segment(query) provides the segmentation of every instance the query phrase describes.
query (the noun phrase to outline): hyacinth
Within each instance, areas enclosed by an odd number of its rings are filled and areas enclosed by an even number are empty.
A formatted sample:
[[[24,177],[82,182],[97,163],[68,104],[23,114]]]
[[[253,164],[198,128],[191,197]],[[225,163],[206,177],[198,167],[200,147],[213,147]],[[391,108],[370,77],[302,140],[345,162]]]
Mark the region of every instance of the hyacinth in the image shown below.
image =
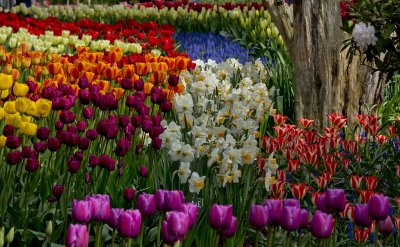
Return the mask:
[[[369,23],[366,24],[362,22],[356,24],[353,30],[352,36],[356,42],[358,47],[362,49],[366,49],[368,45],[375,45],[378,39],[375,35],[375,27]]]

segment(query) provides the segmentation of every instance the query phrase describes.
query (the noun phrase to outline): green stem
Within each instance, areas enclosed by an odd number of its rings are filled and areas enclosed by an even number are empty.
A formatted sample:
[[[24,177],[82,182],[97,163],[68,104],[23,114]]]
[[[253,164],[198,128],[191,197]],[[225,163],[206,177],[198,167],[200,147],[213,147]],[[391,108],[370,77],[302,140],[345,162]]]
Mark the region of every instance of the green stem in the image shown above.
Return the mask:
[[[259,231],[257,230],[255,234],[256,234],[255,239],[255,247],[258,247],[259,241]]]
[[[290,247],[290,232],[288,231],[286,236],[285,247]]]
[[[215,247],[218,247],[220,236],[221,235],[217,234],[215,245]]]
[[[160,215],[159,219],[158,230],[157,237],[157,241],[156,246],[159,246],[160,242],[161,227],[162,221],[162,215]]]
[[[113,230],[112,237],[112,241],[111,246],[114,247],[115,238],[117,233],[116,232],[114,228]]]
[[[145,229],[145,221],[146,223],[145,219],[143,219],[141,227],[141,230],[139,239],[140,243],[139,242],[139,247],[143,247],[143,237]]]
[[[131,247],[132,243],[132,239],[130,238],[129,237],[127,247]]]
[[[102,224],[100,223],[99,222],[96,228],[96,234],[95,247],[100,247],[101,245],[101,234]]]
[[[64,221],[64,227],[66,233],[67,231],[68,216],[67,213],[68,206],[69,194],[69,190],[71,179],[71,177],[68,171],[67,178],[68,176],[67,181],[67,185],[65,194],[64,213],[65,216]]]
[[[274,234],[275,228],[271,226],[268,227],[267,240],[267,247],[272,247],[274,240]]]
[[[374,247],[379,246],[378,243],[379,238],[378,240],[379,232],[379,223],[378,221],[375,225],[375,237],[374,246],[376,246]]]

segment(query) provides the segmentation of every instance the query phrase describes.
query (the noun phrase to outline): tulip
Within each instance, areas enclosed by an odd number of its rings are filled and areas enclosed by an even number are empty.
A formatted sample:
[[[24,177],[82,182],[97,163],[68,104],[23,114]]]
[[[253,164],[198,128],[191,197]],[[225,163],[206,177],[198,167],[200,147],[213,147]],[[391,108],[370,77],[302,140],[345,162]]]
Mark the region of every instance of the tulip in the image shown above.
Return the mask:
[[[57,198],[58,199],[60,198],[64,190],[64,186],[62,185],[55,185],[53,188],[52,192],[53,196]]]
[[[167,191],[167,192],[164,196],[164,204],[166,211],[180,210],[185,201],[183,192],[182,191],[172,190],[171,191]]]
[[[81,162],[77,160],[73,157],[72,157],[67,160],[67,164],[68,172],[73,173],[77,173],[79,171],[81,164]]]
[[[69,111],[65,111],[65,110],[61,112],[60,117],[60,121],[64,124],[68,124],[72,123],[75,119],[75,114]]]
[[[36,151],[32,150],[29,146],[24,146],[23,148],[22,146],[22,150],[21,153],[23,158],[30,158],[37,159],[37,155]]]
[[[39,129],[38,127],[37,134],[38,139],[40,139],[42,141],[47,140],[49,136],[50,130],[46,127],[40,127]]]
[[[82,111],[82,114],[85,119],[91,119],[93,116],[93,108],[89,107],[84,107]]]
[[[170,112],[172,109],[172,103],[169,101],[165,101],[167,102],[162,103],[160,106],[161,111],[165,113]]]
[[[224,237],[233,237],[235,234],[237,230],[237,218],[233,216],[227,228],[225,229],[221,229],[219,232],[220,235]]]
[[[175,75],[170,75],[168,79],[168,84],[172,87],[176,86],[179,82],[179,76]]]
[[[119,218],[117,227],[118,231],[122,237],[126,237],[133,238],[138,236],[140,232],[141,228],[142,219],[139,210],[128,210],[126,211],[121,213],[120,217]]]
[[[250,225],[251,225],[258,229],[263,228],[268,224],[268,213],[266,208],[262,205],[257,205],[255,204],[251,206],[249,214],[249,221]]]
[[[268,211],[269,219],[275,224],[279,224],[279,221],[281,217],[283,206],[283,204],[281,200],[277,199],[267,199],[264,203],[264,205]]]
[[[126,201],[127,200],[129,203],[132,200],[135,195],[135,191],[136,192],[133,188],[129,187],[125,188],[123,191],[123,195]]]
[[[330,208],[327,208],[326,198],[326,194],[324,193],[320,194],[319,194],[317,198],[317,210],[327,213],[331,213],[331,212]]]
[[[22,160],[22,155],[20,151],[13,151],[8,153],[6,158],[7,164],[11,165],[15,165],[19,164]]]
[[[68,228],[66,239],[66,247],[87,247],[89,242],[89,237],[86,225],[82,225],[76,224],[77,225],[70,224]]]
[[[53,232],[53,225],[52,221],[48,221],[46,227],[45,232],[47,236],[51,236]]]
[[[293,206],[284,206],[282,210],[282,212],[280,220],[280,224],[282,228],[288,231],[292,231],[297,230],[300,226],[300,222],[301,218],[300,217],[300,213],[301,209],[297,207]]]
[[[61,145],[61,143],[59,139],[57,138],[49,138],[48,141],[48,148],[49,150],[55,152],[53,151],[58,151],[60,149]]]
[[[378,220],[384,220],[388,217],[390,208],[389,203],[389,197],[382,195],[373,195],[370,199],[368,203],[368,209],[369,215],[371,219]]]
[[[9,244],[13,242],[14,238],[14,235],[15,231],[13,226],[9,231],[5,237],[5,239],[8,244],[9,247]]]
[[[332,215],[328,214],[325,213],[321,211],[317,211],[314,215],[310,223],[310,228],[312,235],[318,238],[324,238],[326,239],[330,237],[333,231],[334,227],[334,221]]]
[[[108,225],[113,228],[117,228],[118,224],[118,221],[120,216],[124,211],[124,209],[122,208],[112,208],[110,211],[110,216],[107,222]]]
[[[141,165],[143,166],[140,166],[139,170],[140,176],[145,177],[147,176],[148,172],[148,170],[146,166],[145,165]]]
[[[58,130],[63,129],[64,125],[63,121],[62,123],[58,118],[55,124],[55,128]]]
[[[159,150],[161,148],[162,144],[162,139],[158,137],[154,137],[152,140],[151,145],[152,143],[152,147],[156,150]]]
[[[88,162],[89,167],[92,167],[93,168],[97,166],[98,164],[98,158],[95,156],[97,155],[91,154],[89,156],[89,164]]]
[[[39,161],[33,158],[28,158],[30,159],[27,159],[25,166],[26,171],[33,172],[35,172],[39,167],[40,166]]]
[[[154,195],[150,194],[142,193],[144,194],[139,195],[137,201],[137,207],[141,214],[145,216],[152,216],[156,211],[156,200]]]
[[[126,90],[129,90],[133,88],[133,84],[132,79],[128,78],[123,78],[121,83],[121,87]]]
[[[87,126],[86,122],[80,120],[80,121],[77,122],[77,128],[79,132],[84,132]]]
[[[283,200],[283,204],[284,208],[286,206],[293,206],[299,208],[300,208],[300,201],[297,199],[285,199]]]
[[[354,220],[357,225],[364,227],[368,227],[372,224],[373,220],[370,218],[368,210],[370,210],[367,208],[369,208],[367,204],[356,204],[354,210]]]
[[[90,201],[82,200],[75,200],[74,198],[72,205],[72,219],[80,223],[88,223],[91,219],[91,206]]]
[[[209,216],[209,220],[211,227],[218,230],[221,229],[228,229],[232,221],[233,215],[233,206],[231,205],[222,205],[214,204],[211,208]]]
[[[6,146],[11,149],[15,149],[19,147],[21,145],[22,139],[21,137],[16,137],[18,136],[9,135],[11,136],[7,136],[6,142]]]
[[[346,202],[347,204],[345,193],[343,189],[328,189],[325,194],[325,206],[330,209],[337,212],[340,212],[344,210],[346,206]]]
[[[104,155],[100,155],[98,159],[98,164],[100,167],[108,169],[110,171],[114,171],[115,169],[116,164],[115,160],[108,156],[109,155],[102,154]]]
[[[182,212],[175,211],[171,211],[166,214],[166,217],[162,224],[162,228],[164,228],[163,232],[164,234],[168,233],[168,240],[172,240],[170,239],[173,238],[174,242],[183,240],[189,228],[189,216],[186,214]]]
[[[10,124],[6,124],[3,129],[3,135],[7,137],[9,136],[13,136],[15,131],[15,127],[14,126]]]
[[[141,80],[136,80],[134,83],[134,89],[138,91],[142,91],[144,87],[144,82]]]
[[[189,227],[191,227],[195,225],[197,217],[197,206],[195,204],[191,203],[185,203],[187,204],[183,204],[180,211],[183,212],[188,215],[189,219]]]
[[[103,195],[95,194],[97,195],[88,196],[84,199],[87,201],[90,201],[91,213],[92,220],[93,219],[99,221],[105,222],[109,220],[111,207],[110,204],[110,199],[108,195]]]
[[[307,228],[309,224],[309,214],[308,210],[304,209],[301,209],[300,214],[300,228]]]
[[[34,145],[34,150],[38,153],[44,153],[42,152],[46,151],[47,147],[47,143],[45,142],[35,142]]]
[[[89,148],[90,142],[89,138],[84,137],[80,137],[79,140],[79,141],[78,145],[79,149],[83,150],[87,150]]]
[[[88,129],[86,133],[86,136],[88,139],[93,141],[94,139],[95,141],[98,135],[97,131],[94,129]]]
[[[394,226],[393,222],[390,216],[389,216],[384,220],[380,220],[379,223],[379,232],[381,232],[383,234],[391,234],[393,232]]]
[[[79,88],[84,89],[86,89],[89,85],[88,79],[84,77],[80,77],[78,81],[78,84]]]

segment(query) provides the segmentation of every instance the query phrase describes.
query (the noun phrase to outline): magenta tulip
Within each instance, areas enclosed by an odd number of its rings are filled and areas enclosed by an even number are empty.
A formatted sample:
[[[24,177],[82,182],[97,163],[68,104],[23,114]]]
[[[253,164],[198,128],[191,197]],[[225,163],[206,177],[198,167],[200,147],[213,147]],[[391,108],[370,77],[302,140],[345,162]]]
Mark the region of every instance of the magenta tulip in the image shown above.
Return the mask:
[[[264,228],[268,223],[268,209],[265,207],[266,206],[253,204],[250,209],[249,216],[249,223],[254,227],[260,229],[260,228]]]
[[[122,237],[134,238],[138,236],[140,232],[141,228],[142,218],[140,213],[139,210],[128,210],[126,211],[121,213],[120,217],[119,218],[117,227],[118,231]]]
[[[68,228],[66,239],[66,247],[87,247],[89,242],[89,237],[86,225],[82,225],[76,224],[77,225],[70,224]]]
[[[312,235],[318,238],[324,238],[326,239],[330,237],[333,231],[334,227],[334,223],[332,215],[328,214],[325,213],[321,211],[317,211],[314,215],[310,223],[310,228]]]

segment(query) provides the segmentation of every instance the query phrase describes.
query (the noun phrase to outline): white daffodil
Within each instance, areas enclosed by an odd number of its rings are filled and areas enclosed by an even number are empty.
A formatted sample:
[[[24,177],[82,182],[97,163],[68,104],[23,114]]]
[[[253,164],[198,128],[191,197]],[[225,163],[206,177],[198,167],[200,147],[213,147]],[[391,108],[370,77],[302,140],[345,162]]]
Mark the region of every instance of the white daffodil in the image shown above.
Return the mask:
[[[214,148],[209,156],[209,158],[207,162],[207,166],[210,167],[215,163],[220,161],[220,149],[218,148]]]
[[[187,144],[183,146],[182,147],[180,151],[180,160],[183,162],[192,162],[194,158],[194,152],[192,147],[188,144]]]
[[[190,163],[188,162],[181,162],[180,165],[179,169],[175,172],[178,174],[180,181],[181,185],[183,183],[186,183],[191,174],[190,165]]]
[[[198,173],[197,172],[193,172],[190,179],[189,180],[189,191],[192,193],[196,193],[198,194],[204,187],[205,183],[204,181],[206,177],[204,176],[200,177]]]
[[[231,174],[233,178],[233,183],[239,183],[239,179],[242,175],[242,174],[241,170],[238,169],[238,165],[236,164],[234,165],[233,166],[231,172]]]
[[[175,94],[174,99],[174,108],[177,113],[181,113],[187,115],[191,115],[193,111],[193,100],[191,95],[187,93],[183,95]]]
[[[170,149],[168,153],[172,161],[175,161],[180,160],[181,156],[182,147],[182,143],[180,142],[175,142],[170,145]]]

